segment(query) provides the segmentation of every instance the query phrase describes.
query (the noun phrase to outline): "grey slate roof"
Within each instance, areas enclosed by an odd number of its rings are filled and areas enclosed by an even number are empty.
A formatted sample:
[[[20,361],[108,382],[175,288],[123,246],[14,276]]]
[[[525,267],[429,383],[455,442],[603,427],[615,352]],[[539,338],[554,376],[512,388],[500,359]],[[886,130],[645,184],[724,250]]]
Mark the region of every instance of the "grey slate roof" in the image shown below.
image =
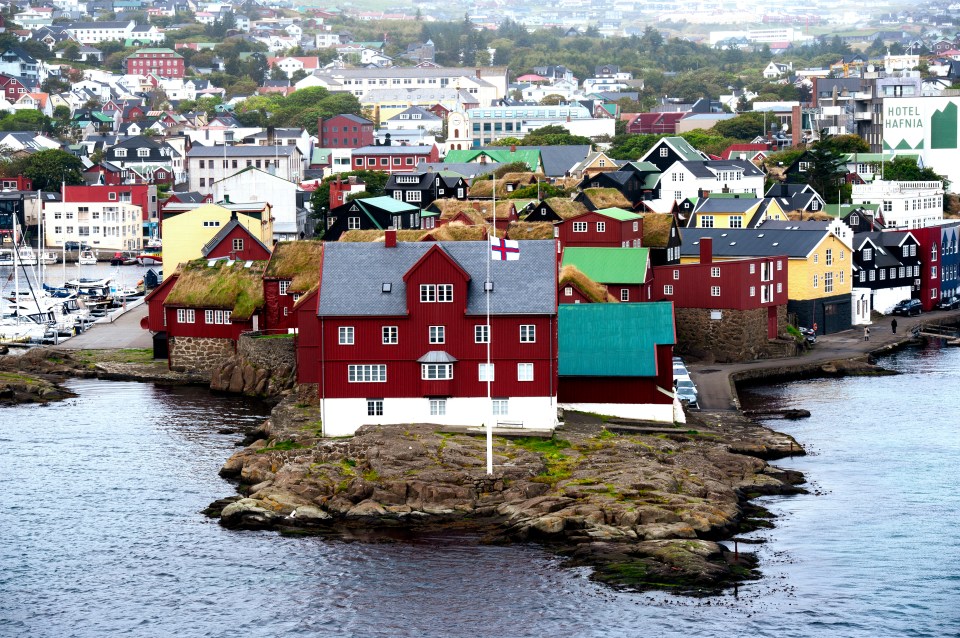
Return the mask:
[[[748,177],[762,175],[764,173],[748,160],[710,160],[708,161],[683,161],[679,163],[696,176],[705,178],[714,179],[716,176],[714,171],[728,171],[738,169],[742,171],[743,175]]]
[[[695,214],[728,213],[745,212],[763,202],[758,198],[707,198],[701,201],[700,206],[696,208]]]
[[[215,236],[202,247],[201,254],[205,257],[232,231],[239,226],[244,229],[252,240],[258,244],[269,253],[272,250],[265,245],[245,227],[241,225],[236,216],[236,212],[234,215],[227,224],[226,223]]]
[[[265,146],[254,145],[246,146],[227,146],[225,151],[224,145],[210,146],[204,146],[197,144],[192,147],[188,153],[189,158],[200,157],[212,157],[216,158],[229,157],[257,157],[292,156],[297,150],[295,146],[287,145]]]
[[[318,316],[401,316],[407,313],[407,296],[404,276],[415,263],[434,246],[439,246],[469,275],[467,315],[482,316],[486,310],[484,287],[490,249],[487,241],[466,241],[462,242],[398,242],[395,248],[385,248],[383,243],[330,242],[325,244]],[[490,295],[490,311],[492,315],[551,314],[556,313],[556,264],[555,245],[552,240],[520,241],[520,259],[515,261],[498,261],[489,264],[494,290]],[[391,293],[382,293],[382,284],[392,283]]]
[[[681,228],[681,256],[694,257],[699,256],[699,242],[702,237],[709,237],[713,239],[712,254],[717,257],[766,257],[784,255],[793,258],[805,258],[828,234],[823,230],[793,230],[760,228],[754,229],[688,228]]]

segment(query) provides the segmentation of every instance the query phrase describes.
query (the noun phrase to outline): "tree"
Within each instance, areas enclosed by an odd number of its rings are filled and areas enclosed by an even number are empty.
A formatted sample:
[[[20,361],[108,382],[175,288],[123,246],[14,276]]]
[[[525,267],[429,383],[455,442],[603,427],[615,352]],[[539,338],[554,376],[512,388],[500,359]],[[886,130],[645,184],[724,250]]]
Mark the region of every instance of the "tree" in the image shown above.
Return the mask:
[[[540,105],[546,106],[562,104],[566,102],[566,98],[561,95],[557,94],[549,94],[540,99]]]
[[[809,166],[806,175],[808,184],[812,186],[828,203],[838,203],[839,196],[839,189],[842,184],[845,173],[845,157],[832,146],[831,138],[827,136],[815,143],[807,152],[807,159]]]
[[[82,174],[84,166],[80,159],[68,152],[57,149],[51,149],[38,152],[29,157],[23,171],[24,175],[32,180],[34,187],[40,190],[58,191],[62,182],[71,185],[79,185],[85,183]]]
[[[940,181],[944,183],[944,188],[949,187],[950,183],[946,177],[938,174],[930,167],[922,167],[918,166],[916,159],[907,157],[895,157],[890,161],[885,163],[883,167],[883,179],[887,181]]]
[[[758,112],[750,111],[729,119],[720,121],[713,126],[712,131],[717,134],[722,136],[739,140],[751,140],[759,136],[764,135],[764,117],[762,113]]]
[[[839,153],[865,153],[870,151],[870,146],[863,138],[855,134],[844,134],[829,137],[825,139],[826,143],[834,150]]]

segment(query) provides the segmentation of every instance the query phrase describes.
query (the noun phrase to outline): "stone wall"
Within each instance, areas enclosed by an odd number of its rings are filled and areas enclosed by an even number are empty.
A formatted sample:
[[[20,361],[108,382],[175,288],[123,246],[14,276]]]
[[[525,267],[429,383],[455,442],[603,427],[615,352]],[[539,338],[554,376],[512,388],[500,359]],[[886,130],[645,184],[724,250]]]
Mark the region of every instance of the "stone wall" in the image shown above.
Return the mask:
[[[171,370],[179,372],[197,372],[208,374],[234,355],[234,343],[231,339],[192,337],[184,337],[169,337],[169,357]]]
[[[294,386],[296,377],[296,339],[292,337],[272,338],[261,338],[249,335],[240,335],[236,354],[220,362],[212,372],[210,382],[211,389],[228,392],[263,397],[275,397],[283,394]]]
[[[237,355],[256,367],[278,370],[285,368],[296,370],[296,339],[293,335],[286,337],[260,338],[246,334],[240,336],[237,347]]]
[[[720,320],[711,319],[711,309],[675,308],[675,317],[678,353],[691,355],[702,360],[726,363],[784,356],[795,354],[795,343],[792,338],[772,341],[767,338],[767,309],[741,310],[724,309]],[[787,316],[786,306],[777,306],[778,335],[786,335]]]

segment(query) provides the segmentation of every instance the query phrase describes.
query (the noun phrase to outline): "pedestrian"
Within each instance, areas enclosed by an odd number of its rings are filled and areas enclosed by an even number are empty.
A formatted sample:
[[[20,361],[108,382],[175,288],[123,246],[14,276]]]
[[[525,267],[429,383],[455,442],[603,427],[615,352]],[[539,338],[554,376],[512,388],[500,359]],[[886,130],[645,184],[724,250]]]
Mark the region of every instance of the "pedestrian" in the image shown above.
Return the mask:
[[[865,327],[864,330],[864,341],[869,341],[870,331],[869,327]]]
[[[894,318],[891,323],[892,333],[896,335],[897,330],[897,326],[898,324],[896,319]]]

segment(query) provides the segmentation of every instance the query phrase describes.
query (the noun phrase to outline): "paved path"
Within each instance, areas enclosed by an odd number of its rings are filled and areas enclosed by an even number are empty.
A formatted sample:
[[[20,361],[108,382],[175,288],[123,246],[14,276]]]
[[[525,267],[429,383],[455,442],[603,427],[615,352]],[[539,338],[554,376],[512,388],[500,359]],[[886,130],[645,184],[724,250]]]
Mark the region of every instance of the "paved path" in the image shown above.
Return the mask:
[[[800,356],[729,364],[692,364],[688,366],[691,376],[698,388],[699,407],[704,410],[737,410],[730,382],[730,374],[745,370],[777,368],[857,357],[910,338],[910,331],[917,325],[948,320],[957,321],[960,317],[960,311],[936,311],[913,317],[896,317],[898,322],[897,333],[893,334],[891,327],[892,316],[883,317],[870,325],[870,341],[864,341],[862,326],[836,334],[818,336],[816,345]]]
[[[141,318],[147,315],[148,308],[146,304],[140,303],[120,316],[115,318],[113,322],[107,321],[99,322],[94,324],[84,332],[61,343],[57,347],[65,349],[92,349],[153,348],[152,333],[141,328],[140,323]]]

